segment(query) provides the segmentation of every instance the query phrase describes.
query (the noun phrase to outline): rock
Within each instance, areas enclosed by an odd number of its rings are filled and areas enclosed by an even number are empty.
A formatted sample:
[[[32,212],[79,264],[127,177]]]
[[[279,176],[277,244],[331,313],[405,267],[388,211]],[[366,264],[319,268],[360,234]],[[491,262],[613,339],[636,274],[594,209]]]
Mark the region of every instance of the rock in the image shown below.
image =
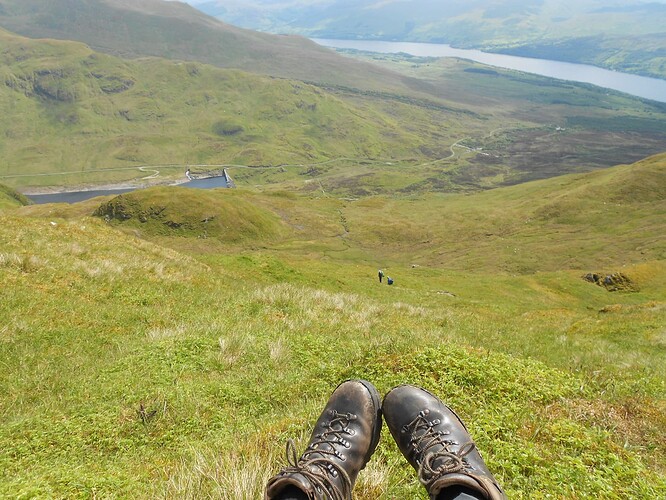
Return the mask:
[[[583,276],[584,280],[605,288],[610,292],[619,291],[638,291],[638,287],[636,285],[627,275],[617,272],[619,273],[614,273],[605,275],[598,273],[588,273]]]
[[[589,282],[593,283],[598,284],[602,277],[599,274],[595,273],[589,273],[587,274],[582,278]]]

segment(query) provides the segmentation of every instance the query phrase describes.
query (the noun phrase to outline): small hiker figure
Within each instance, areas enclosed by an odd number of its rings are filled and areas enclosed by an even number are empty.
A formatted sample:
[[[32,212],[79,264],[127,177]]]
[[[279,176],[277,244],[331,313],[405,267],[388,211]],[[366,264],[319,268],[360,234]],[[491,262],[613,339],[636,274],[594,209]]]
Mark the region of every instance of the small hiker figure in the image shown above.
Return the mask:
[[[380,269],[378,272],[378,274],[379,282],[382,283],[382,280],[384,276],[384,272]]]
[[[388,285],[392,285],[394,281],[391,277],[387,277],[387,283]]]
[[[192,179],[190,172],[190,171],[189,167],[186,171],[185,176],[186,174],[187,179],[191,181]]]

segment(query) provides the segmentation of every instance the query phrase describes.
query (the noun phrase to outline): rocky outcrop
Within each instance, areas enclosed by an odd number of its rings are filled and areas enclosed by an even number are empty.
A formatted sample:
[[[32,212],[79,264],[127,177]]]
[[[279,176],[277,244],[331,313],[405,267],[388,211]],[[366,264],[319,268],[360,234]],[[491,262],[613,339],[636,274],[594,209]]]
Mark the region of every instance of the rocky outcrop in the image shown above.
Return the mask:
[[[617,273],[608,274],[598,273],[588,273],[582,277],[583,279],[589,282],[593,283],[606,289],[611,292],[618,291],[638,291],[638,288],[634,282],[625,274],[619,272]]]

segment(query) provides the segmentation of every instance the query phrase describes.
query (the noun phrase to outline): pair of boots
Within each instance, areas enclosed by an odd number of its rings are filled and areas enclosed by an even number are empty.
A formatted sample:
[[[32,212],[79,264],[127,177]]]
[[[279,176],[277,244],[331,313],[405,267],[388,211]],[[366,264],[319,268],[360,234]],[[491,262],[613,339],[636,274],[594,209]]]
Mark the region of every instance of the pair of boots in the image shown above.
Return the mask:
[[[316,424],[307,449],[297,461],[293,441],[287,444],[287,454],[290,465],[268,481],[265,493],[265,500],[286,499],[285,492],[299,492],[293,498],[304,498],[310,500],[349,500],[358,474],[366,465],[378,444],[383,417],[400,450],[418,473],[418,477],[432,500],[454,498],[458,492],[465,492],[458,498],[473,498],[493,500],[504,500],[506,496],[486,466],[464,424],[454,412],[428,391],[411,385],[402,385],[390,390],[381,404],[379,393],[371,383],[363,380],[349,380],[339,385],[333,393]]]

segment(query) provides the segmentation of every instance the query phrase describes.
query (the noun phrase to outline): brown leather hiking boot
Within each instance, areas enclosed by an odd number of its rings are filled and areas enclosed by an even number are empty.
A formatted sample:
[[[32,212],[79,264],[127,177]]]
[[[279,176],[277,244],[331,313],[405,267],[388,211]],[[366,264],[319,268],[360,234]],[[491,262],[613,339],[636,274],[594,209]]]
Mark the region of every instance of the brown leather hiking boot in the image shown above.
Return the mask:
[[[425,487],[432,500],[436,499],[445,489],[462,487],[472,491],[481,498],[492,500],[503,500],[507,497],[485,464],[464,424],[456,414],[435,396],[427,391],[418,387],[403,384],[391,390],[384,398],[382,410],[386,423],[400,450],[410,463],[418,472],[418,478]]]
[[[270,500],[275,498],[288,487],[293,486],[304,492],[310,500],[350,500],[353,487],[359,472],[363,469],[377,446],[381,429],[381,413],[380,395],[371,383],[361,380],[350,380],[340,384],[333,393],[316,424],[306,450],[297,461],[292,440],[287,443],[287,459],[290,465],[268,481],[265,493],[265,499]]]

